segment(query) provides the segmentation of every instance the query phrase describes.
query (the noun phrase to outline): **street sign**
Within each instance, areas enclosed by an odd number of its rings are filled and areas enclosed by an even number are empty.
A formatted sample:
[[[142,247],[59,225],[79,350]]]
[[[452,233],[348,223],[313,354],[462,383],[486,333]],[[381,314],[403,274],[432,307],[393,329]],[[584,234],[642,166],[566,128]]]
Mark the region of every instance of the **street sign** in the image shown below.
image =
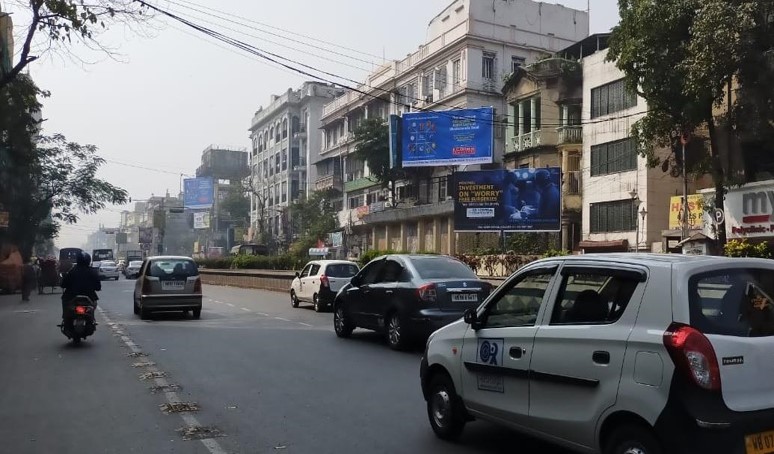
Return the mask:
[[[724,223],[725,217],[724,210],[719,208],[716,208],[713,213],[713,219],[716,225],[719,225]]]

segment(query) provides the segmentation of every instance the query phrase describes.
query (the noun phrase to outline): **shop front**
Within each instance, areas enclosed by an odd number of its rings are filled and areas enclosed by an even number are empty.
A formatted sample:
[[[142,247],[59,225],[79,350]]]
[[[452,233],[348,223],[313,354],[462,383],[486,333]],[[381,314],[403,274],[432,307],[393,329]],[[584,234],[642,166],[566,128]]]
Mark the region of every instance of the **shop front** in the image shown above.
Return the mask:
[[[726,233],[729,240],[746,239],[754,243],[763,242],[774,243],[774,179],[760,182],[750,183],[738,188],[730,189],[726,195],[724,207],[725,207]]]

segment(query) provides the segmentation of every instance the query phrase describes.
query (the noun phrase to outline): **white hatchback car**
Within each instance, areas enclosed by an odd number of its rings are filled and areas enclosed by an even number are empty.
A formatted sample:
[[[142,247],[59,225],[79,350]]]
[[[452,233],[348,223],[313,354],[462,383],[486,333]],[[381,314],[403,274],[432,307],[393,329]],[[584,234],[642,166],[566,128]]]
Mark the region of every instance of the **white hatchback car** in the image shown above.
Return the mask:
[[[358,264],[350,261],[336,260],[317,260],[307,263],[300,273],[296,273],[295,277],[291,284],[290,294],[292,307],[298,307],[301,301],[313,303],[315,311],[320,312],[331,307],[337,293],[344,285],[350,282],[351,278],[359,272]]]
[[[774,452],[774,268],[774,260],[640,254],[587,255],[541,260],[526,266],[501,285],[479,308],[468,311],[463,319],[435,332],[428,341],[420,372],[430,425],[439,437],[450,440],[460,434],[466,422],[475,418],[493,421],[580,452],[614,454],[712,453],[733,454],[766,454]]]

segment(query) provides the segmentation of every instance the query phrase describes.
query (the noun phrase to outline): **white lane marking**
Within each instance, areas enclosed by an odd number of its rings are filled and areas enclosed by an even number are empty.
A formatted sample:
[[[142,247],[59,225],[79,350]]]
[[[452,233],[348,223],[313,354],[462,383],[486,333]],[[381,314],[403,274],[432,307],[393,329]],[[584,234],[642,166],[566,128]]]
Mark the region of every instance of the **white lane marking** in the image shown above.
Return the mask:
[[[312,327],[313,325],[301,322],[299,322],[299,324],[307,327]]]
[[[269,315],[269,314],[261,312],[256,313],[261,316],[268,317]]]
[[[277,320],[279,320],[288,322],[291,321],[285,318],[279,317],[273,317]]]
[[[244,308],[240,308],[241,310],[246,312],[250,312],[250,309]]]
[[[109,325],[115,333],[121,333],[121,338],[125,345],[133,352],[140,353],[141,349],[132,341],[130,337],[122,332],[120,326],[112,321],[105,311],[99,306],[96,311],[105,319],[107,325]],[[228,454],[215,439],[210,438],[199,440],[211,454]],[[179,413],[181,418],[187,426],[201,427],[202,425],[195,416],[189,413]],[[167,402],[171,404],[181,402],[179,395],[173,391],[166,391],[164,394]],[[168,386],[169,384],[165,377],[154,378],[156,385],[161,386]],[[162,372],[154,366],[151,366],[146,369],[150,372]]]
[[[234,304],[230,303],[226,303],[226,305],[228,305],[230,307],[234,308],[235,306]]]

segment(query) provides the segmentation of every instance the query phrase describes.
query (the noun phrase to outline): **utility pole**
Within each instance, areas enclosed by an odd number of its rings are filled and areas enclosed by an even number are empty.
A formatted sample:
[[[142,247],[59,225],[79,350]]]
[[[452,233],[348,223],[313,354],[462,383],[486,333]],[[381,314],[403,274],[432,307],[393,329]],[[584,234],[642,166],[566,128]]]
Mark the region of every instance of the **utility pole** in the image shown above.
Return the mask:
[[[681,242],[688,238],[688,224],[689,214],[688,191],[688,181],[686,155],[686,146],[690,139],[689,135],[684,133],[681,137],[682,153],[682,165],[683,187],[683,206],[681,224]]]

